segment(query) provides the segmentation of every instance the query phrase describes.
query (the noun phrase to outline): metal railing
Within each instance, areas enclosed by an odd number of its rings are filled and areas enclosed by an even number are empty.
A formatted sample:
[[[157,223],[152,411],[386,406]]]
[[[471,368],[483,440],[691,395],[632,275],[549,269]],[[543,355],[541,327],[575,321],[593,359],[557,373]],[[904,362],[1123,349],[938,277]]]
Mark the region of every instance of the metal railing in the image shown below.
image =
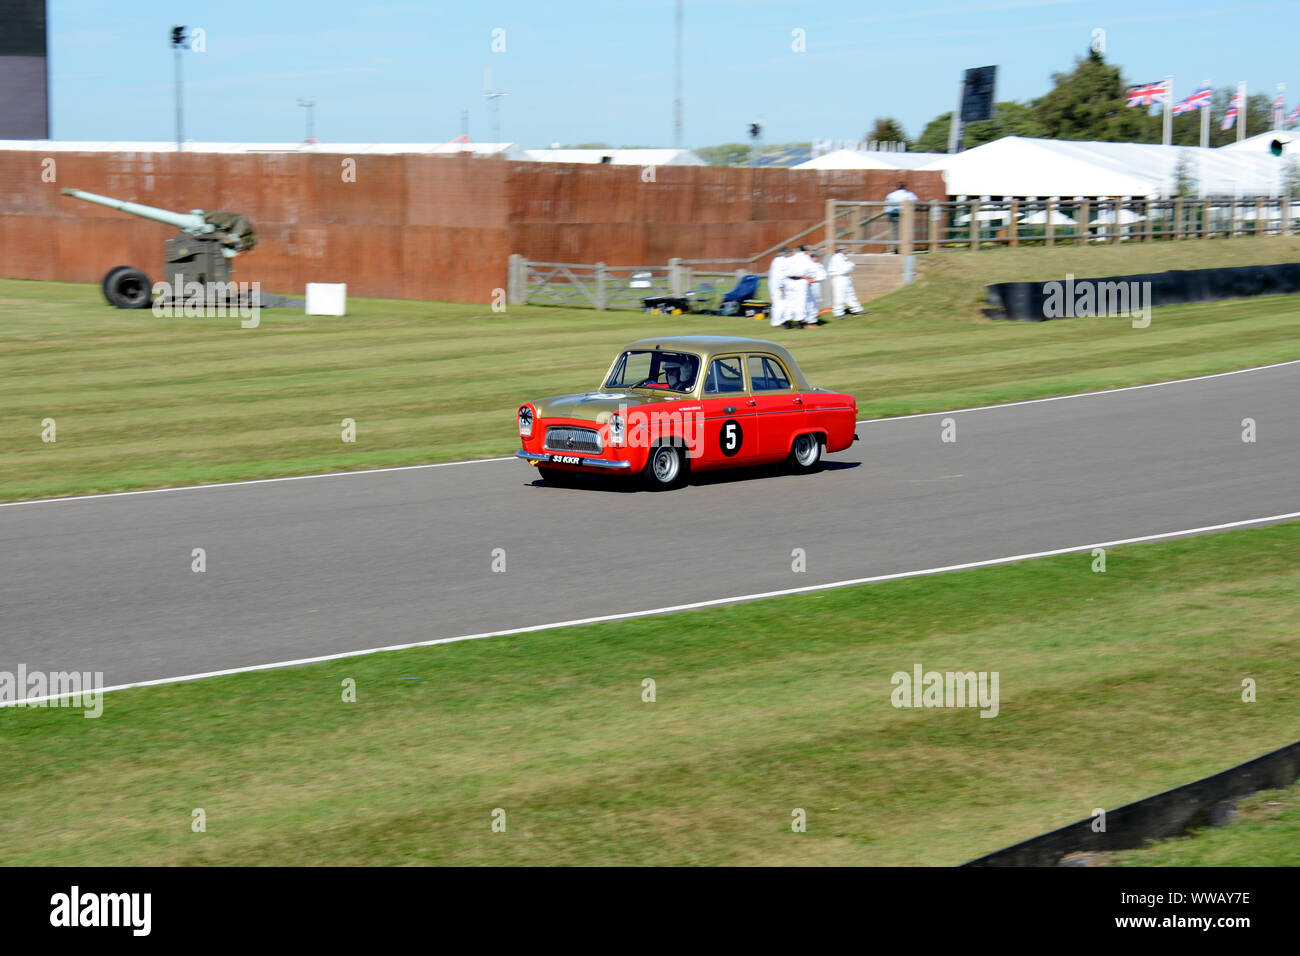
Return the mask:
[[[974,198],[956,201],[903,203],[827,201],[826,219],[822,226],[822,244],[830,241],[854,253],[912,253],[1055,244],[1138,242],[1261,235],[1296,235],[1300,230],[1300,203],[1287,199],[1211,197],[1193,199],[1101,198],[989,199]]]
[[[673,294],[680,282],[674,278],[673,265],[613,266],[602,263],[591,264],[542,262],[530,260],[514,254],[510,258],[507,296],[509,303],[587,307],[602,310],[623,307],[641,308],[643,298]]]

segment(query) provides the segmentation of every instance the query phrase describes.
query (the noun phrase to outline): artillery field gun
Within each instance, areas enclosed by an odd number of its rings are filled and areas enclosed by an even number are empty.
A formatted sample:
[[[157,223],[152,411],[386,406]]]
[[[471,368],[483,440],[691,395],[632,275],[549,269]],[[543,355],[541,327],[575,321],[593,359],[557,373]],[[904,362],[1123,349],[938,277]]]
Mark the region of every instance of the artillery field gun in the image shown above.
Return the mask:
[[[197,210],[184,214],[103,196],[75,189],[63,189],[62,194],[177,227],[179,232],[166,243],[163,279],[172,287],[171,302],[179,304],[191,283],[198,283],[208,301],[215,298],[227,305],[252,305],[269,306],[291,304],[290,300],[264,295],[255,303],[241,302],[233,280],[232,261],[238,254],[252,249],[256,243],[256,235],[248,219],[237,213]],[[122,309],[149,308],[153,303],[153,286],[146,272],[125,265],[112,268],[102,279],[103,293],[110,304]]]

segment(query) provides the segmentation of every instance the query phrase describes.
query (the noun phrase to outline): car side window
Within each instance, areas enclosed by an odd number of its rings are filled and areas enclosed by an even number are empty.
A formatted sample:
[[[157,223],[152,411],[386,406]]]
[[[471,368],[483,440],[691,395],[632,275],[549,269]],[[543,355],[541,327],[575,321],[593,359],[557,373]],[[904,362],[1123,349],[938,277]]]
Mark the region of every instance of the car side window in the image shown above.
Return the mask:
[[[741,362],[738,357],[714,359],[710,364],[705,378],[704,394],[716,394],[740,392],[744,392],[744,385]]]
[[[752,390],[756,391],[771,391],[788,389],[792,387],[789,378],[779,363],[769,357],[757,355],[752,355],[747,358]]]

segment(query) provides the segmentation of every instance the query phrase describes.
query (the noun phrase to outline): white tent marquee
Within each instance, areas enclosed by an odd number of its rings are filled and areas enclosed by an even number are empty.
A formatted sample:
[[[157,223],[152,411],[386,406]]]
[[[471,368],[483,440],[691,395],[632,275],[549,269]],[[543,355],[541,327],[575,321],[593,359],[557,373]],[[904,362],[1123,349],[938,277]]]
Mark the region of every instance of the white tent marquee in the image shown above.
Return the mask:
[[[1300,155],[1300,134],[1288,131],[1270,130],[1263,133],[1257,134],[1240,141],[1234,141],[1221,147],[1225,151],[1236,151],[1255,152],[1269,154],[1272,142],[1277,141],[1283,145],[1283,156]]]
[[[929,153],[917,153],[842,149],[830,152],[796,165],[792,169],[889,169],[904,170],[921,168],[940,158],[946,158],[945,154]]]
[[[1124,143],[1083,142],[1034,139],[1012,136],[937,160],[920,168],[944,171],[949,195],[1020,197],[1078,196],[1099,197],[1167,197],[1173,191],[1176,165],[1186,156],[1202,195],[1245,197],[1274,196],[1279,190],[1282,160],[1265,152]]]

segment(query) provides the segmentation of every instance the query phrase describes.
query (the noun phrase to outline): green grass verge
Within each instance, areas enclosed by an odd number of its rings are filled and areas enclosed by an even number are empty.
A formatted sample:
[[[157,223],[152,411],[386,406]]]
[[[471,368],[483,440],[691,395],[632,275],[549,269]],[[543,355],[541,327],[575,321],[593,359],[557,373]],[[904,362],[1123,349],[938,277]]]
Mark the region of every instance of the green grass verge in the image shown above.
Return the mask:
[[[1212,253],[1216,264],[1300,258],[1300,240],[1249,240],[1122,247],[1006,250],[936,255],[917,284],[872,304],[872,314],[811,331],[769,333],[767,324],[739,318],[651,316],[549,308],[514,308],[496,315],[483,306],[353,299],[347,318],[308,318],[293,310],[264,312],[259,329],[240,329],[236,319],[168,319],[107,308],[96,286],[0,279],[0,499],[6,500],[504,455],[518,447],[512,414],[522,399],[595,387],[617,349],[637,337],[670,332],[774,335],[791,345],[813,383],[855,394],[865,417],[931,411],[1155,381],[1300,358],[1300,299],[1289,297],[1221,302],[1159,310],[1148,329],[1134,329],[1124,319],[1082,319],[1037,323],[965,321],[993,279],[1163,268],[1166,257],[1188,266]],[[344,417],[356,421],[356,443],[340,441]],[[42,442],[42,421],[55,421],[57,442]]]
[[[1300,865],[1300,782],[1288,788],[1260,792],[1236,801],[1238,817],[1222,827],[1197,829],[1181,837],[1157,842],[1138,850],[1099,854],[1089,861],[1091,865],[1132,866],[1178,866],[1182,867],[1219,866]]]
[[[1,709],[0,859],[9,864],[806,864],[952,864],[1237,764],[1295,740],[1300,694],[1294,609],[1300,586],[1300,523],[1114,549],[1100,575],[1082,554],[649,618],[424,648],[111,694],[98,720],[70,710]],[[927,670],[998,671],[1001,713],[986,720],[973,709],[894,709],[890,676],[917,663]],[[1298,844],[1260,839],[1248,850],[1253,863],[1295,863]],[[1242,703],[1241,680],[1257,681],[1258,702]],[[807,833],[790,831],[794,809],[807,811]],[[493,809],[506,810],[507,832],[491,832]],[[356,680],[357,702],[341,701],[342,681]],[[206,833],[190,831],[195,808],[206,811]],[[646,678],[656,681],[656,701],[641,700]]]
[[[1180,270],[1300,262],[1300,237],[1272,237],[1263,236],[1171,242],[1071,245],[1047,247],[995,247],[977,251],[918,255],[918,282],[880,301],[882,313],[894,318],[924,318],[938,311],[947,316],[978,320],[986,303],[986,285],[999,282],[1063,279],[1067,273],[1080,278]]]

